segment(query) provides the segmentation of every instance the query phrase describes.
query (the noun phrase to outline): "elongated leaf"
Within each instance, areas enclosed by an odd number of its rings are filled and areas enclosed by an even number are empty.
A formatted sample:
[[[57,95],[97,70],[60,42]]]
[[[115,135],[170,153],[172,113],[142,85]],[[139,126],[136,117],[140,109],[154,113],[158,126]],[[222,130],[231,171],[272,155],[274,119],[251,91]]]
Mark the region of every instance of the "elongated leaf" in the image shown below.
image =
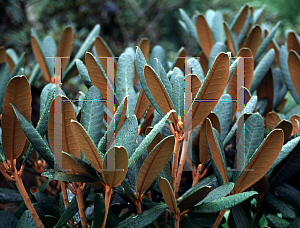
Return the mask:
[[[248,14],[249,7],[246,3],[239,11],[235,16],[233,19],[232,23],[230,25],[230,29],[231,31],[236,33],[237,37],[239,35],[243,28],[247,18]]]
[[[94,43],[95,41],[95,47],[98,57],[105,72],[107,73],[107,59],[104,57],[114,57],[113,53],[112,52],[105,41],[104,40],[101,36],[97,36],[99,37],[96,37]]]
[[[214,43],[210,28],[209,27],[205,18],[204,15],[200,14],[199,14],[196,19],[196,25],[197,35],[200,43],[202,47],[204,53],[207,59],[209,59],[211,48],[212,48]]]
[[[221,145],[218,146],[216,141],[215,140],[215,139],[211,123],[212,122],[208,119],[205,120],[206,124],[206,130],[207,138],[209,145],[212,157],[213,157],[213,160],[217,168],[225,183],[229,183],[228,182],[226,171],[226,164],[224,164],[224,160],[223,160],[221,155],[219,154],[223,152],[221,151],[219,151]]]
[[[216,42],[218,43],[215,43],[211,49],[209,57],[209,63],[208,65],[210,69],[213,64],[216,58],[219,54],[219,53],[223,52],[227,52],[228,50],[227,46],[224,44],[220,42]]]
[[[210,160],[209,154],[208,151],[208,142],[207,138],[206,127],[207,121],[204,121],[200,127],[199,125],[200,131],[199,149],[199,155],[200,163],[203,165]]]
[[[213,65],[211,70],[204,83],[201,87],[196,96],[198,103],[194,99],[192,106],[192,129],[193,129],[200,124],[213,109],[217,103],[215,102],[211,102],[211,100],[215,100],[220,98],[225,88],[228,79],[229,73],[229,60],[228,56],[224,53],[220,53],[217,57]],[[188,124],[190,123],[185,123]]]
[[[136,181],[136,191],[140,194],[147,190],[162,170],[172,154],[175,141],[174,136],[168,136],[158,144],[156,145],[147,158],[143,163],[140,169],[139,170]]]
[[[281,198],[295,209],[299,211],[300,209],[300,194],[299,190],[294,187],[290,185],[285,183],[286,184],[281,185],[277,187],[276,186],[276,190]]]
[[[288,227],[290,224],[290,222],[277,216],[272,214],[268,214],[266,217],[267,220],[269,225],[275,227]]]
[[[86,94],[84,100],[81,110],[81,116],[80,121],[82,125],[96,146],[98,142],[99,142],[101,134],[101,128],[103,121],[103,113],[104,105],[102,101],[102,97],[100,92],[96,87],[92,86]]]
[[[282,129],[284,133],[284,142],[286,142],[289,138],[291,134],[292,130],[293,126],[292,128],[292,123],[290,121],[286,120],[282,120],[274,127],[277,129]]]
[[[204,186],[206,187],[202,187],[195,191],[193,193],[186,197],[182,198],[182,200],[180,201],[178,201],[178,206],[181,212],[191,208],[199,202],[203,200],[209,194],[211,190],[211,187],[209,186]]]
[[[52,171],[49,171],[45,172],[41,175],[52,179],[63,181],[66,182],[75,182],[88,183],[95,182],[95,180],[91,178],[86,176],[82,176],[75,174],[71,174],[62,172]]]
[[[300,153],[299,147],[300,145],[298,141],[294,142],[297,145],[288,154],[274,169],[269,179],[269,184],[271,189],[283,183],[287,180],[299,169]]]
[[[186,51],[184,47],[181,47],[176,56],[175,59],[174,63],[172,68],[177,67],[182,71],[184,71],[185,65],[185,58],[187,54],[186,55]]]
[[[269,131],[271,131],[281,120],[277,113],[275,112],[269,112],[266,117],[266,124]]]
[[[80,148],[80,149],[87,159],[93,166],[96,170],[101,169],[102,169],[102,160],[93,142],[81,124],[74,120],[71,120],[70,126],[74,136]]]
[[[228,195],[233,188],[234,187],[234,183],[230,182],[216,188],[207,195],[197,206],[203,203],[209,203],[219,199]]]
[[[87,68],[86,67],[81,60],[77,59],[76,60],[76,66],[80,76],[81,76],[81,77],[83,81],[83,82],[88,89],[92,86],[93,86],[93,85],[90,79]]]
[[[10,78],[10,74],[8,64],[4,62],[5,63],[1,63],[0,68],[0,113],[2,113],[4,97],[6,88],[8,83],[9,83]]]
[[[87,52],[85,56],[85,60],[87,68],[91,81],[95,87],[97,87],[100,91],[104,100],[107,100],[107,97],[111,95],[113,90],[112,89],[111,85],[109,83],[109,90],[107,90],[107,77],[104,73],[103,69],[100,68],[100,65],[98,65],[95,58],[91,53]],[[107,102],[106,101],[105,106],[107,106]]]
[[[94,227],[98,227],[96,225],[97,223],[100,227],[103,224],[105,211],[105,204],[103,196],[101,193],[97,193],[95,197],[94,206],[94,215],[93,219],[94,223]]]
[[[224,140],[230,128],[232,118],[233,114],[233,102],[231,102],[232,99],[230,95],[228,94],[223,94],[217,104],[213,110],[213,111],[217,116],[220,121],[221,132],[220,136],[222,141]]]
[[[103,172],[104,176],[105,183],[112,188],[113,187],[117,187],[122,182],[126,175],[128,168],[128,155],[126,149],[123,147],[113,147],[109,149],[109,150],[106,154],[104,161],[102,166],[104,170],[107,169],[109,170]],[[114,159],[115,159],[114,163],[115,167],[107,167],[107,159],[108,153],[113,154],[114,154]],[[119,171],[110,171],[115,169]]]
[[[260,84],[257,88],[257,93],[258,99],[259,101],[263,99],[267,98],[268,102],[267,106],[265,110],[262,114],[264,116],[266,116],[267,113],[272,111],[273,105],[273,95],[274,91],[273,84],[273,78],[272,71],[270,68],[267,73],[263,79]]]
[[[223,210],[234,206],[239,204],[257,193],[258,192],[252,191],[247,191],[249,192],[240,193],[221,198],[217,200],[215,200],[209,203],[205,203],[199,206],[191,208],[190,211],[200,213],[210,213]]]
[[[214,43],[219,42],[225,43],[224,42],[226,38],[222,22],[224,21],[223,16],[221,12],[220,11],[216,11],[214,17],[213,16],[212,31],[212,35],[214,42]]]
[[[160,177],[159,180],[160,189],[161,189],[164,199],[164,200],[166,203],[171,212],[173,212],[175,215],[179,209],[177,207],[174,191],[173,191],[171,186],[167,179]]]
[[[275,54],[274,49],[270,49],[265,55],[256,67],[253,73],[253,80],[251,86],[250,92],[253,93],[261,82],[271,66],[274,60]],[[255,61],[255,58],[254,59]]]
[[[162,83],[165,88],[166,91],[170,98],[172,94],[172,85],[170,81],[164,68],[159,60],[157,58],[156,62],[157,68],[157,74]],[[173,70],[178,69],[178,71],[182,72],[183,71],[179,68],[175,66]]]
[[[276,197],[274,196],[270,193],[269,193],[264,196],[264,200],[276,213],[280,213],[282,214],[282,218],[287,219],[295,219],[296,215],[294,210],[290,208],[290,206],[286,203],[280,200]]]
[[[100,32],[100,25],[99,24],[95,25],[93,29],[89,34],[81,46],[74,58],[70,63],[63,73],[62,79],[63,77],[62,83],[66,82],[69,79],[76,67],[76,59],[83,59],[85,55],[86,52],[90,50],[93,44],[93,42],[95,38]]]
[[[22,53],[22,54],[18,61],[14,67],[11,73],[11,77],[13,77],[19,74],[19,72],[21,68],[22,66],[23,68],[24,63],[24,59],[25,53]]]
[[[176,76],[174,81],[172,93],[172,99],[174,106],[174,108],[176,111],[178,118],[180,118],[184,116],[184,98],[185,84],[184,77],[181,76],[181,75],[177,75],[179,76]]]
[[[254,171],[244,171],[241,175],[237,181],[233,190],[234,193],[242,192],[252,185],[264,175],[269,169],[279,154],[283,144],[283,131],[280,129],[276,129],[271,132],[263,142],[256,152],[247,166],[246,169]]]
[[[137,118],[138,119],[142,118],[150,103],[150,102],[147,97],[143,89],[141,89],[138,100],[136,106],[135,110],[135,114]]]
[[[51,77],[52,77],[51,73],[51,69],[49,65],[47,59],[46,61],[46,56],[42,48],[42,46],[37,36],[34,35],[36,34],[32,34],[31,37],[31,44],[36,61],[38,62],[41,70],[46,80],[49,82],[51,81]]]
[[[256,53],[256,55],[254,59],[254,61],[255,61],[261,57],[261,56],[265,51],[272,40],[276,32],[276,31],[280,24],[280,22],[278,22],[273,28],[266,38],[263,41],[259,47]]]
[[[121,146],[125,147],[125,148],[128,153],[129,158],[138,145],[136,144],[136,140],[138,132],[138,123],[136,118],[133,114],[133,116],[131,116],[127,119],[125,121],[122,125],[115,139],[115,145],[117,146]]]
[[[196,40],[200,47],[201,48],[197,34],[197,32],[195,24],[193,22],[183,9],[179,8],[181,9],[179,9],[180,15],[188,30],[192,37]]]
[[[235,56],[236,56],[237,50],[236,44],[235,44],[233,39],[232,36],[231,32],[228,27],[227,23],[223,21],[223,25],[226,36],[226,43],[229,49],[233,54]]]
[[[300,66],[300,62],[299,55],[293,50],[292,49],[289,53],[288,58],[288,64],[291,80],[298,95],[299,97],[300,95],[300,90],[298,86],[295,85],[298,85],[300,82],[300,78],[298,74],[299,74]]]
[[[293,125],[293,129],[291,135],[293,135],[297,132],[299,132],[299,130],[298,126],[297,121],[300,122],[300,117],[298,115],[295,115],[291,116],[289,120],[292,124]]]
[[[3,130],[2,139],[3,151],[6,158],[12,162],[12,159],[17,159],[21,155],[26,139],[26,137],[23,132],[20,124],[14,113],[14,108],[9,104],[13,103],[19,110],[28,122],[31,118],[31,93],[29,84],[25,76],[18,76],[11,79],[8,84],[5,92],[3,105],[2,124],[2,132]]]
[[[69,165],[68,168],[64,168],[64,172],[65,171],[69,173],[73,173],[71,171],[71,169],[77,174],[81,176],[88,176],[84,170],[82,168],[73,158],[74,157],[68,156],[69,154],[65,152],[62,152],[62,159],[66,161],[65,162]]]
[[[266,6],[264,4],[262,7],[254,11],[253,16],[253,24],[260,24],[260,23],[262,19],[264,14],[264,10]]]
[[[196,75],[200,82],[200,84],[199,88],[201,87],[201,83],[203,82],[205,77],[201,66],[198,60],[194,58],[190,58],[189,60],[188,58],[187,65],[188,63],[188,68],[191,69],[191,73],[192,75]],[[196,94],[199,91],[195,91]],[[192,85],[194,85],[193,83]],[[193,91],[194,93],[194,90]]]
[[[51,89],[53,90],[50,89],[48,93],[47,100],[46,104],[42,113],[40,116],[40,118],[36,127],[36,131],[39,133],[42,138],[46,135],[48,126],[49,114],[50,107],[54,98],[54,90],[55,88]],[[27,160],[30,156],[31,156],[34,151],[34,147],[31,143],[28,148],[27,152],[23,159],[23,165]]]
[[[250,49],[253,55],[254,58],[261,42],[262,32],[262,31],[259,25],[256,25],[256,26],[252,28],[244,46]]]
[[[72,27],[69,26],[64,29],[64,30],[59,43],[56,56],[61,57],[70,57],[73,41],[73,34]],[[65,69],[69,60],[69,58],[63,58],[61,61],[61,72],[64,72]]]
[[[54,76],[55,58],[52,58],[56,56],[57,50],[57,46],[53,38],[49,35],[47,35],[42,42],[42,47],[41,47],[44,52],[46,58],[45,60],[49,66],[50,68],[50,72],[49,72],[51,76],[52,77]],[[51,81],[53,81],[53,77],[52,79],[51,77]]]
[[[72,132],[70,124],[71,124],[71,120],[76,120],[75,113],[73,107],[71,103],[67,98],[60,95],[56,96],[51,105],[49,114],[48,129],[48,134],[50,145],[52,149],[53,153],[54,151],[54,123],[55,115],[54,111],[55,107],[55,102],[60,102],[60,98],[61,100],[61,122],[62,136],[61,134],[62,142],[62,151],[64,151],[78,158],[80,158],[80,149],[78,145],[75,140],[74,136]],[[69,167],[69,165],[62,160],[62,166],[63,169]]]
[[[233,207],[232,206],[231,211],[232,215],[234,219],[234,221],[237,227],[250,228],[249,219],[248,219],[246,214],[242,206],[241,205],[237,205]]]
[[[134,63],[132,58],[129,58],[129,55],[125,53],[122,53],[118,60],[118,64],[116,76],[116,96],[117,100],[122,101],[125,96],[129,95],[128,99],[127,110],[127,115],[128,117],[134,114],[134,107],[136,106],[137,98],[133,85],[134,83],[134,78],[135,74],[134,67]]]
[[[296,36],[295,32],[292,31],[288,33],[287,38],[287,49],[290,53],[291,50],[294,50],[299,56],[300,52],[300,47],[299,42]]]
[[[7,60],[6,50],[4,46],[1,46],[0,49],[0,64],[5,63]]]
[[[116,227],[117,228],[137,227],[142,227],[146,226],[150,224],[155,220],[164,212],[167,207],[165,203],[161,203],[156,206],[155,206],[144,212],[135,216],[127,218],[127,219],[119,223]]]
[[[157,104],[160,108],[164,115],[166,115],[169,111],[174,109],[170,98],[166,92],[164,87],[159,79],[156,75],[152,68],[148,65],[145,65],[144,72],[146,82],[149,89]],[[176,126],[177,125],[178,119],[176,114],[175,113],[171,113],[169,120],[173,122]],[[148,97],[148,98],[154,107],[156,107],[154,105]]]
[[[47,163],[51,168],[54,168],[54,162],[55,160],[53,155],[50,149],[43,139],[42,139],[40,135],[28,121],[19,111],[16,106],[12,104],[12,106],[21,126],[25,134],[28,139],[32,144],[36,150],[42,157]]]
[[[129,160],[128,168],[129,167],[138,159],[138,158],[144,151],[151,142],[162,128],[169,116],[175,110],[172,110],[168,112],[154,127],[151,131],[145,138],[139,146],[132,155]]]
[[[264,138],[264,124],[263,119],[260,114],[256,113],[254,113],[246,120],[245,125],[245,163],[247,164],[254,153],[257,147],[257,145],[261,144]]]

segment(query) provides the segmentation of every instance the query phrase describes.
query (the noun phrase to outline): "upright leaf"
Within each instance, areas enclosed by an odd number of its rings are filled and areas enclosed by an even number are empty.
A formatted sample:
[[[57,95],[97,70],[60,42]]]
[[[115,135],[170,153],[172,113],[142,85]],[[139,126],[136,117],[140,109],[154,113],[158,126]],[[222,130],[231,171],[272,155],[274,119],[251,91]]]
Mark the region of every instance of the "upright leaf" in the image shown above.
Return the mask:
[[[136,181],[136,191],[140,194],[141,194],[148,189],[158,175],[162,170],[168,161],[172,154],[175,141],[174,136],[168,136],[158,144],[157,144],[143,163],[140,169],[139,170]]]
[[[26,137],[17,118],[16,118],[13,107],[9,104],[13,103],[28,122],[31,120],[31,92],[29,84],[25,76],[16,76],[11,79],[8,84],[5,92],[3,104],[2,123],[2,141],[3,151],[6,158],[12,162],[12,159],[17,159],[21,155],[26,139]]]
[[[165,178],[161,177],[159,179],[160,190],[161,189],[164,199],[168,207],[172,213],[177,214],[177,206],[174,191],[173,191],[171,186],[169,182]]]
[[[10,74],[8,64],[4,62],[5,63],[1,63],[0,68],[0,113],[2,113],[4,97],[6,88],[8,83],[9,83],[10,78]]]
[[[102,165],[103,169],[107,169],[108,168],[108,171],[103,171],[105,183],[112,188],[113,187],[117,187],[122,182],[126,175],[128,168],[128,155],[126,149],[123,147],[112,147],[107,153],[104,160]],[[107,157],[108,153],[114,154],[114,159],[115,159],[114,163],[115,167],[111,167],[107,167]],[[116,169],[116,171],[110,171],[114,169]]]
[[[245,4],[234,17],[232,22],[230,26],[230,30],[233,32],[235,32],[237,36],[239,35],[243,28],[246,21],[248,15],[249,7],[247,4]]]
[[[101,36],[97,36],[99,37],[96,37],[94,43],[95,41],[95,47],[98,57],[105,72],[107,73],[107,59],[104,57],[114,57],[113,53],[112,52],[105,41],[104,40]]]
[[[73,41],[73,34],[72,27],[69,26],[64,29],[64,30],[59,43],[56,56],[61,57],[70,57]],[[64,72],[65,69],[69,60],[68,58],[63,58],[61,61],[61,72]]]
[[[283,143],[283,131],[280,129],[275,129],[270,133],[257,150],[257,152],[252,156],[251,160],[245,169],[248,170],[254,170],[252,171],[244,171],[241,175],[237,181],[233,190],[232,189],[233,193],[239,193],[245,190],[261,178],[269,169],[277,157],[282,147]]]
[[[252,28],[244,46],[245,47],[250,49],[253,55],[254,58],[261,42],[262,32],[262,31],[259,25],[257,25],[253,28]]]
[[[209,74],[206,78],[204,83],[201,87],[196,96],[197,102],[194,99],[192,106],[192,127],[193,129],[201,123],[216,105],[216,102],[211,102],[213,100],[219,99],[224,91],[229,74],[229,60],[228,56],[224,53],[220,53],[217,57],[213,65]],[[200,102],[202,101],[210,101],[210,102]]]
[[[291,80],[298,95],[299,97],[300,95],[300,87],[295,85],[299,85],[300,81],[299,73],[300,67],[300,61],[299,56],[296,51],[292,50],[289,52],[288,59],[288,64]]]
[[[196,19],[196,27],[198,38],[202,47],[204,53],[206,57],[206,59],[209,59],[210,52],[213,45],[214,44],[213,39],[211,32],[211,31],[204,16],[205,15],[199,14]]]

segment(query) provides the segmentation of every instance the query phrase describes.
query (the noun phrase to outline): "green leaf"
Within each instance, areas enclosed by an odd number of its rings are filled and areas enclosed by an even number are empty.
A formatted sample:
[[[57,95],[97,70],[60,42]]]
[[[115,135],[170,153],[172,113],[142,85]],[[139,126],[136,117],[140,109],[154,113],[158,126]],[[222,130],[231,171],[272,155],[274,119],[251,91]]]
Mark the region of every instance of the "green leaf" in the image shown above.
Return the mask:
[[[205,186],[212,186],[212,188],[218,186],[216,176],[214,175],[210,175],[193,186],[186,191],[182,196],[177,199],[177,202],[180,202],[184,200],[195,192],[199,189]]]
[[[10,48],[6,49],[6,51],[7,55],[8,54],[15,64],[18,62],[19,58],[16,53],[14,49]]]
[[[170,97],[171,97],[172,91],[172,86],[170,80],[169,80],[165,70],[162,65],[160,61],[157,58],[156,63],[157,61],[157,67],[158,71],[156,73],[160,79],[162,83],[165,88],[166,91],[169,96]]]
[[[48,127],[49,113],[50,107],[54,98],[54,92],[55,88],[53,87],[49,90],[48,95],[46,100],[46,104],[41,115],[37,125],[36,130],[42,138],[44,137],[47,132]],[[30,143],[30,144],[22,162],[24,164],[28,159],[34,151],[35,148],[34,147],[32,143]]]
[[[34,221],[30,212],[28,211],[30,210],[25,210],[18,222],[16,226],[16,228],[33,228],[37,227]]]
[[[275,209],[276,213],[280,213],[282,214],[282,218],[287,219],[295,219],[296,215],[296,213],[292,210],[288,204],[280,200],[276,197],[271,194],[272,193],[268,193],[264,196],[264,200],[274,211]],[[284,195],[286,195],[285,193]],[[285,199],[284,197],[283,199]]]
[[[197,35],[196,26],[195,28],[195,23],[193,23],[193,22],[183,9],[180,8],[179,10],[181,18],[182,18],[182,20],[185,24],[188,30],[190,35],[194,38],[199,45],[201,49],[201,46]]]
[[[300,217],[297,217],[294,221],[289,224],[290,225],[286,227],[288,228],[296,228],[300,227]]]
[[[119,223],[116,227],[117,228],[137,227],[142,227],[146,226],[150,224],[155,220],[164,212],[167,207],[165,203],[161,203],[156,206],[142,213],[135,216],[130,217],[123,221]]]
[[[222,13],[220,11],[216,11],[213,18],[212,29],[211,28],[212,34],[212,38],[213,36],[214,43],[219,42],[224,43],[226,39],[226,38],[224,30],[223,23],[222,23],[224,19]]]
[[[227,46],[223,43],[219,42],[217,42],[212,46],[209,56],[209,65],[208,63],[209,68],[211,68],[216,58],[220,52],[225,52],[229,51]]]
[[[197,221],[195,221],[193,217],[188,215],[189,214],[185,214],[180,221],[180,225],[184,227],[195,228],[201,227]]]
[[[16,190],[5,188],[0,188],[0,203],[2,204],[7,203],[22,202],[23,200],[23,199],[20,193]]]
[[[43,183],[43,184],[38,187],[39,192],[43,192],[41,193],[45,192],[46,189],[49,184],[49,183],[53,180],[49,178],[44,182]]]
[[[270,68],[274,60],[275,54],[275,53],[274,49],[270,49],[260,61],[256,67],[253,73],[253,78],[250,90],[251,95],[254,91],[255,91],[263,79]]]
[[[135,108],[137,101],[137,96],[133,87],[135,75],[134,62],[131,57],[127,54],[126,53],[122,53],[118,60],[117,70],[116,75],[116,97],[118,101],[122,101],[124,97],[128,96],[127,111],[127,117],[128,117],[134,114]]]
[[[292,186],[285,183],[286,184],[281,185],[277,187],[276,186],[276,191],[277,191],[281,199],[282,199],[299,212],[300,210],[300,191]]]
[[[0,140],[0,160],[1,162],[6,160],[5,156],[4,155],[2,143]],[[0,137],[2,141],[2,130],[0,127]]]
[[[269,170],[270,171],[274,168],[284,159],[292,152],[299,142],[300,141],[300,137],[299,136],[289,141],[285,144],[283,146],[278,156],[275,161],[272,165]]]
[[[233,136],[237,130],[238,122],[241,116],[246,113],[252,113],[256,106],[257,102],[257,96],[252,96],[250,100],[248,102],[246,106],[239,117],[238,118],[227,135],[223,142],[223,148],[225,148],[227,144]]]
[[[24,63],[24,59],[25,53],[22,53],[21,58],[20,56],[19,60],[15,66],[10,76],[13,77],[17,75],[18,75],[20,69],[23,65]]]
[[[48,83],[43,89],[40,96],[40,116],[41,116],[44,110],[47,103],[47,101],[48,95],[50,91],[53,93],[55,93],[55,85],[51,83]]]
[[[230,95],[228,94],[223,94],[220,98],[217,104],[213,110],[212,112],[214,112],[217,116],[220,122],[221,131],[221,135],[220,135],[222,142],[225,138],[230,128],[233,114],[233,103]]]
[[[178,117],[183,117],[184,115],[184,108],[185,102],[184,104],[185,99],[184,94],[185,96],[185,84],[184,77],[181,76],[181,75],[177,75],[179,76],[176,76],[173,84],[172,95],[172,100],[173,106],[175,110]]]
[[[1,212],[0,210],[0,223],[2,227],[15,227],[17,225],[18,221],[18,219],[11,213],[7,211],[2,210]]]
[[[81,77],[83,82],[88,89],[92,86],[93,86],[93,85],[90,79],[87,68],[86,67],[82,61],[78,59],[75,60],[75,61],[77,69],[78,69],[79,74]]]
[[[219,199],[228,195],[233,188],[234,187],[234,183],[230,182],[226,184],[218,187],[216,188],[207,195],[201,202],[196,205],[197,206],[201,205],[203,203],[209,203]]]
[[[105,205],[103,195],[101,193],[97,193],[95,197],[94,206],[94,215],[93,219],[94,223],[94,228],[99,227],[103,224],[105,211]]]
[[[165,51],[163,47],[159,45],[156,45],[152,48],[150,56],[148,61],[150,66],[154,69],[156,73],[159,71],[157,67],[157,60],[156,60],[157,58],[162,65],[166,72],[169,68],[167,62],[167,57]]]
[[[285,44],[286,45],[282,45],[279,51],[279,60],[281,72],[286,86],[290,92],[297,103],[300,104],[300,100],[299,96],[296,91],[291,79],[290,72],[289,74],[288,57],[289,53],[287,49],[287,45]]]
[[[58,204],[55,198],[48,196],[47,196],[43,193],[39,192],[35,192],[34,195],[35,198],[38,203],[41,207],[48,215],[52,215],[56,217],[60,217]]]
[[[90,50],[93,45],[94,40],[97,35],[99,35],[100,31],[100,25],[98,24],[96,25],[95,25],[93,29],[83,43],[74,58],[70,63],[63,73],[62,78],[62,83],[66,82],[66,81],[71,75],[75,69],[76,67],[76,59],[83,59],[85,55],[86,52]]]
[[[51,150],[47,144],[45,142],[37,131],[25,118],[19,111],[14,104],[11,104],[20,123],[21,127],[29,141],[32,143],[36,150],[42,157],[47,163],[51,168],[54,168],[55,159],[53,154]]]
[[[250,225],[247,217],[244,210],[241,205],[237,205],[231,208],[231,212],[233,216],[236,227],[250,228]]]
[[[278,23],[276,24],[268,35],[263,41],[259,47],[256,53],[256,55],[254,59],[254,61],[258,60],[260,57],[266,50],[268,46],[272,40],[276,32],[276,31],[280,24],[280,22],[276,22]]]
[[[162,116],[164,116],[163,113],[156,102],[147,85],[145,78],[144,71],[144,67],[147,63],[143,54],[140,48],[138,47],[137,46],[136,55],[136,60],[135,58],[136,64],[136,68],[139,78],[141,85],[147,97],[153,106],[159,113]]]
[[[118,146],[124,146],[128,153],[129,158],[137,147],[136,140],[138,132],[138,123],[135,115],[132,116],[131,116],[127,119],[125,121],[122,125],[115,139],[115,145]]]
[[[64,212],[55,226],[55,228],[59,228],[68,223],[68,222],[75,214],[78,210],[78,206],[76,196],[75,195],[69,204],[69,205]],[[82,193],[83,197],[84,202],[85,201],[90,192],[90,189],[91,185],[89,184],[88,183]]]
[[[268,219],[269,225],[271,225],[272,227],[281,228],[285,228],[289,226],[290,224],[290,222],[277,216],[272,214],[268,214],[266,217],[267,221]]]
[[[52,57],[58,56],[57,55],[57,46],[54,40],[51,36],[47,35],[44,39],[42,43],[42,48],[44,52],[46,58],[45,62],[46,61],[49,63],[47,64],[50,68],[50,72],[49,72],[52,77],[54,74],[55,58]],[[48,58],[51,57],[53,58]]]
[[[241,31],[238,36],[238,45],[240,45],[246,35],[248,31],[249,23],[250,25],[251,17],[250,10],[248,10],[248,12],[246,20]]]
[[[188,68],[191,70],[191,74],[195,74],[199,79],[201,82],[201,84],[203,84],[205,76],[203,72],[203,70],[198,60],[194,58],[190,58],[187,62],[188,64]]]
[[[262,7],[254,11],[253,16],[253,25],[257,24],[261,16],[263,15],[265,7],[267,6],[263,5]]]
[[[39,79],[42,75],[42,72],[41,71],[38,63],[36,63],[34,67],[28,80],[29,84],[31,85],[29,86],[34,86]]]
[[[246,120],[245,125],[245,164],[247,164],[257,148],[257,146],[261,144],[264,138],[264,122],[262,116],[258,113],[254,113]]]
[[[172,112],[176,112],[174,110],[170,110],[159,122],[159,123],[155,125],[153,129],[151,131],[145,138],[132,155],[129,160],[128,168],[129,167],[134,163],[147,147],[155,137],[162,128],[169,116]]]
[[[300,152],[299,147],[300,149],[300,144],[298,141],[297,146],[294,147],[294,148],[274,169],[269,180],[270,189],[271,189],[283,183],[289,178],[299,169],[300,157]]]
[[[96,170],[96,169],[89,164],[88,164],[82,160],[72,155],[65,152],[61,152],[63,153],[70,157],[77,162],[78,165],[84,170],[87,175],[88,173],[88,176],[96,181],[100,181],[100,182],[104,183],[104,181],[97,171]]]
[[[9,68],[8,64],[6,63],[2,63],[0,66],[0,113],[2,113],[3,104],[6,88],[10,79]]]
[[[96,146],[100,139],[103,120],[103,114],[104,104],[99,100],[102,100],[102,96],[100,90],[93,86],[91,86],[85,96],[85,97],[81,110],[81,115],[80,122]]]
[[[241,203],[242,202],[254,195],[258,193],[254,191],[250,191],[246,192],[240,193],[225,197],[223,197],[217,200],[213,201],[209,203],[206,203],[196,207],[191,208],[190,211],[200,213],[210,213],[219,211],[230,208]]]
[[[41,175],[52,179],[59,180],[65,182],[74,182],[89,183],[94,182],[96,181],[92,178],[86,176],[82,176],[74,174],[64,173],[65,172],[52,171],[49,171],[45,172]]]

